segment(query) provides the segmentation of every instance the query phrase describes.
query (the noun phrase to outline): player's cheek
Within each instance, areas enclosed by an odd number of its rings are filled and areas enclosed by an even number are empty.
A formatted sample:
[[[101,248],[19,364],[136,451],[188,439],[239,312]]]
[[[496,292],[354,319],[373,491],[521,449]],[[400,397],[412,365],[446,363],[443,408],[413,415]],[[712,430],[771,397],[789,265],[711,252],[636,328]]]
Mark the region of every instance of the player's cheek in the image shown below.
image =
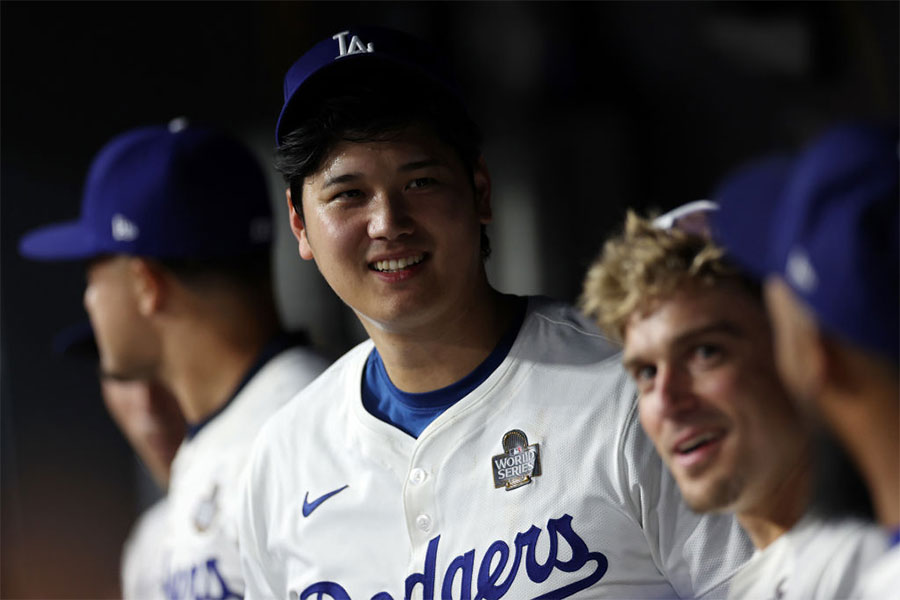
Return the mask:
[[[641,394],[638,399],[639,421],[645,432],[659,451],[658,439],[659,440],[662,426],[660,404],[655,399],[654,394]]]
[[[85,310],[90,314],[96,302],[97,291],[94,285],[88,284],[85,288],[82,299]]]

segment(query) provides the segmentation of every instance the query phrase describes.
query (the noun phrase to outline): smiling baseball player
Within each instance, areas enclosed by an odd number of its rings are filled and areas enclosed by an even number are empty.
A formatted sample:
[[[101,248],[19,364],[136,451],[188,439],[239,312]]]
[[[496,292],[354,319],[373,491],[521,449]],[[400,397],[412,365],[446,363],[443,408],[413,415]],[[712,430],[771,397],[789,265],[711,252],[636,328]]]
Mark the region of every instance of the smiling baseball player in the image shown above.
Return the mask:
[[[95,333],[103,375],[117,379],[156,379],[173,393],[188,424],[187,436],[173,460],[165,509],[153,514],[154,523],[165,522],[155,533],[162,546],[159,564],[138,565],[158,578],[151,595],[172,600],[241,598],[244,592],[237,543],[238,484],[252,441],[264,421],[327,366],[326,360],[281,331],[272,293],[270,269],[271,209],[264,175],[249,150],[225,133],[176,120],[168,126],[151,126],[128,131],[112,139],[94,159],[86,183],[80,220],[46,227],[23,238],[19,251],[36,259],[86,259],[88,263],[84,302]],[[153,533],[142,527],[135,534],[151,548]],[[143,574],[129,571],[125,577],[146,580]],[[126,561],[126,570],[136,566],[134,561]]]
[[[858,520],[825,522],[808,509],[813,475],[812,436],[779,379],[771,352],[772,334],[759,285],[735,265],[723,249],[709,238],[708,215],[717,211],[715,203],[704,202],[688,205],[652,221],[629,213],[623,233],[607,241],[602,254],[588,272],[582,303],[608,333],[624,341],[623,363],[638,385],[640,421],[673,475],[689,505],[699,512],[733,512],[758,550],[731,583],[730,599],[780,598],[822,599],[846,598],[853,589],[862,566],[881,555],[885,546],[877,530]]]
[[[570,306],[545,299],[507,296],[489,286],[482,261],[490,249],[483,227],[491,221],[491,183],[476,131],[442,62],[429,46],[398,32],[371,28],[339,31],[311,49],[292,66],[285,79],[285,102],[277,128],[277,164],[287,180],[291,223],[302,259],[313,260],[333,290],[353,309],[371,338],[347,353],[270,421],[257,440],[245,483],[240,538],[248,598],[302,599],[696,597],[723,596],[730,576],[749,555],[747,540],[730,517],[697,517],[685,505],[637,422],[633,390],[611,344]]]

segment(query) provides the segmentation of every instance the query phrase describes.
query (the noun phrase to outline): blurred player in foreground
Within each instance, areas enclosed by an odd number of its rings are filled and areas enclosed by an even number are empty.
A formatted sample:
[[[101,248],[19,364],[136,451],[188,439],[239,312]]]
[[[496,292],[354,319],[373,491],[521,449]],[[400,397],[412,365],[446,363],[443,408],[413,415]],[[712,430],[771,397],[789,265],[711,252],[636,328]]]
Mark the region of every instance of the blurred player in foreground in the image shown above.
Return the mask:
[[[775,157],[743,169],[728,180],[721,191],[722,209],[715,219],[717,236],[744,265],[765,279],[766,300],[774,322],[777,363],[787,385],[806,410],[826,423],[845,446],[867,484],[879,522],[887,532],[891,551],[865,571],[856,595],[871,599],[894,597],[900,592],[900,382],[898,376],[900,353],[900,293],[900,270],[898,132],[896,125],[848,124],[830,129],[796,157]]]
[[[107,410],[161,490],[168,490],[172,462],[186,433],[186,423],[176,399],[162,384],[151,380],[122,380],[106,376],[100,379],[101,393]]]
[[[95,158],[86,181],[81,217],[77,221],[49,226],[25,236],[20,245],[21,254],[37,259],[78,259],[88,261],[84,302],[96,336],[103,377],[156,380],[173,393],[190,427],[172,465],[162,543],[163,565],[143,565],[148,572],[162,572],[152,593],[167,598],[237,598],[243,595],[236,532],[237,485],[252,441],[263,422],[325,367],[325,361],[281,331],[272,293],[270,267],[271,211],[265,177],[251,153],[235,139],[214,130],[174,121],[169,127],[155,126],[128,131],[111,140]]]
[[[489,285],[483,263],[489,248],[484,226],[491,221],[491,180],[480,150],[480,137],[434,50],[404,33],[365,27],[335,33],[299,59],[285,77],[285,103],[277,128],[277,162],[287,182],[291,224],[303,259],[313,260],[331,287],[355,312],[371,338],[347,353],[262,429],[248,473],[240,535],[248,598],[482,598],[721,597],[731,575],[749,555],[749,544],[731,517],[698,517],[687,508],[636,421],[634,392],[612,346],[571,305],[502,294]]]
[[[771,350],[771,331],[759,285],[734,266],[721,248],[709,239],[706,217],[716,206],[708,201],[689,204],[652,222],[629,212],[624,233],[606,243],[602,255],[588,273],[581,305],[608,333],[624,341],[623,363],[638,385],[641,423],[675,478],[689,506],[700,512],[734,512],[758,551],[731,584],[731,598],[843,598],[852,590],[860,560],[877,556],[884,546],[861,522],[849,522],[836,527],[826,526],[812,516],[806,516],[812,471],[810,435],[778,377]],[[828,549],[815,561],[805,557],[811,547]]]
[[[100,384],[102,398],[111,417],[126,438],[162,493],[168,489],[172,463],[186,432],[186,423],[179,406],[173,395],[156,381],[119,379],[101,373]],[[163,534],[166,530],[167,500],[165,494],[141,514],[132,528],[123,548],[121,560],[120,581],[122,597],[126,599],[155,598],[161,596],[158,589],[163,577]],[[90,322],[84,322],[65,329],[54,338],[54,349],[62,355],[88,359],[95,364],[98,359],[98,351]]]

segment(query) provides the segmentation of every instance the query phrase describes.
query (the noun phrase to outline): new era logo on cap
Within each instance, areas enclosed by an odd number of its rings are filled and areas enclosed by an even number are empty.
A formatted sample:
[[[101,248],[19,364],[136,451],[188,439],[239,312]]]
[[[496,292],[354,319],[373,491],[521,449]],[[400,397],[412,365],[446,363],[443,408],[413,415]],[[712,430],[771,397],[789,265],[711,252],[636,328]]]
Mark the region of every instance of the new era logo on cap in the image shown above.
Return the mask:
[[[807,253],[801,248],[795,247],[788,254],[785,267],[785,274],[789,282],[797,289],[807,294],[814,293],[818,282],[818,277]]]
[[[124,241],[128,242],[137,239],[139,235],[139,227],[122,215],[117,213],[113,215],[111,224],[112,230],[112,236],[115,241]]]

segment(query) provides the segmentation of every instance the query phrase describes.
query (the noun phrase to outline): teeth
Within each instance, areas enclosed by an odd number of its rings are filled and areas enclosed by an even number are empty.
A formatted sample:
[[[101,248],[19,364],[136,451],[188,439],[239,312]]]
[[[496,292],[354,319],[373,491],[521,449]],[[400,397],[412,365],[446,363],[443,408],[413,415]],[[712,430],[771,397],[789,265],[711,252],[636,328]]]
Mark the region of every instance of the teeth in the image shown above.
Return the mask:
[[[424,254],[421,254],[413,256],[397,259],[383,260],[374,262],[373,266],[375,270],[383,272],[392,272],[404,269],[419,263],[424,259]]]
[[[676,447],[676,452],[685,453],[695,448],[700,445],[716,438],[717,434],[713,432],[706,432],[696,437],[689,439]]]

